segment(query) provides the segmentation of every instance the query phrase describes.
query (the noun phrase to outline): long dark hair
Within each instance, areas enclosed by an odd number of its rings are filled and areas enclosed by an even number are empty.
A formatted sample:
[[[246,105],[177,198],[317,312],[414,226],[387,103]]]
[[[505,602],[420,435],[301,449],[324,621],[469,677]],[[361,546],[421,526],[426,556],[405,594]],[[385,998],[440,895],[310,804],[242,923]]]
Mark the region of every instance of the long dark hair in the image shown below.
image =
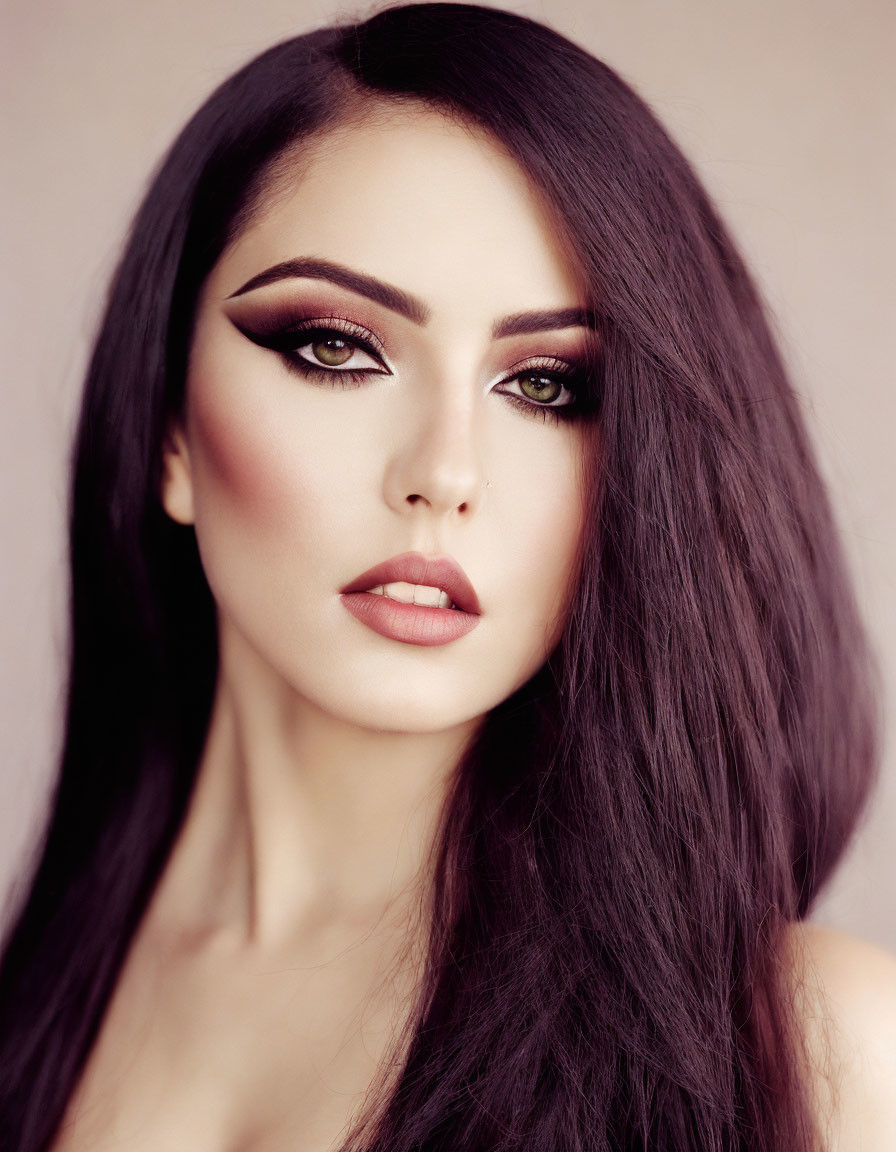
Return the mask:
[[[641,100],[605,65],[545,26],[497,9],[440,3],[391,8],[360,24],[318,31],[271,48],[223,84],[184,129],[156,174],[124,249],[90,365],[74,450],[71,502],[71,642],[66,735],[57,790],[30,889],[8,931],[0,976],[0,1149],[43,1152],[51,1142],[86,1062],[132,939],[182,823],[206,732],[217,673],[215,610],[191,530],[166,518],[158,497],[165,426],[181,405],[194,305],[205,276],[251,214],[278,156],[337,121],[353,99],[416,98],[486,129],[506,147],[553,208],[599,320],[603,360],[593,382],[599,431],[581,573],[563,637],[542,671],[488,716],[455,774],[439,837],[429,961],[396,1079],[342,1147],[373,1152],[656,1150],[804,1152],[815,1145],[782,952],[787,924],[806,915],[854,829],[877,765],[874,680],[833,520],[799,411],[749,274],[692,170]]]

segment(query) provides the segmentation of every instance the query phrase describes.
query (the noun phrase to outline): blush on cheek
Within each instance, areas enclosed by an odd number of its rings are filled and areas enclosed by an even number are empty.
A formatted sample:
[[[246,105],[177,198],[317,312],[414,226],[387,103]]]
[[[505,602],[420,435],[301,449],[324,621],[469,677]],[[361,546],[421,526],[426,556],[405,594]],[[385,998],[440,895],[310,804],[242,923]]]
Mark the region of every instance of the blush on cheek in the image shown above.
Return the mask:
[[[209,389],[196,387],[193,414],[194,474],[198,502],[223,502],[242,518],[256,527],[275,526],[294,518],[304,479],[300,448],[285,434],[283,421],[248,404],[237,404]]]

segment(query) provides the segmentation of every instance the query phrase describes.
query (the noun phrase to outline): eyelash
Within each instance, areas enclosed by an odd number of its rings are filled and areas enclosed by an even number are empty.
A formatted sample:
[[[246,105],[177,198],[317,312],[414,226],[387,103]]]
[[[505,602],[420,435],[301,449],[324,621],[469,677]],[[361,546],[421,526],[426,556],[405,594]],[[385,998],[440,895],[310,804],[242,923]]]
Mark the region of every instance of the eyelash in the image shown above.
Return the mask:
[[[315,364],[298,354],[299,349],[330,338],[344,340],[369,356],[381,362],[386,355],[371,334],[350,321],[340,317],[333,316],[299,322],[267,331],[253,331],[237,324],[242,333],[258,345],[278,353],[288,369],[312,381],[334,387],[348,388],[357,387],[370,375],[387,375],[389,371],[370,368],[354,369],[330,368]],[[572,394],[572,400],[562,405],[538,404],[514,393],[500,392],[506,399],[525,414],[553,423],[574,421],[582,415],[581,395],[585,387],[585,373],[550,357],[534,357],[499,384],[505,385],[527,375],[536,375],[559,384]],[[296,341],[297,336],[305,337],[300,344]]]

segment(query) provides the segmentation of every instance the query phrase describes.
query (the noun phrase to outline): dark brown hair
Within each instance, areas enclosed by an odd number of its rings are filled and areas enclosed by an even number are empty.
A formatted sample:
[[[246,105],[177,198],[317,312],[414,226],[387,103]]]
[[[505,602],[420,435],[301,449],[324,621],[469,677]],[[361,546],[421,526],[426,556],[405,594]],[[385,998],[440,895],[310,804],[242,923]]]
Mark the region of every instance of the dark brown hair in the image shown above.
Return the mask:
[[[554,211],[599,321],[603,358],[592,382],[597,438],[581,574],[561,643],[531,681],[490,713],[455,774],[438,848],[430,958],[396,1079],[343,1147],[374,1152],[806,1151],[814,1145],[781,947],[787,923],[805,916],[842,852],[869,791],[877,758],[872,674],[837,535],[799,409],[747,270],[690,167],[642,101],[611,69],[545,26],[494,8],[438,3],[391,8],[360,24],[322,30],[273,47],[225,82],[187,124],[153,180],[123,253],[89,370],[74,453],[71,511],[71,645],[66,736],[57,791],[30,889],[8,932],[0,977],[0,1149],[41,1152],[49,1146],[94,1042],[128,948],[182,823],[206,729],[217,673],[215,609],[191,531],[166,518],[158,501],[163,433],[181,402],[194,306],[204,278],[253,207],[277,158],[337,121],[352,99],[418,99],[486,129],[511,153]]]

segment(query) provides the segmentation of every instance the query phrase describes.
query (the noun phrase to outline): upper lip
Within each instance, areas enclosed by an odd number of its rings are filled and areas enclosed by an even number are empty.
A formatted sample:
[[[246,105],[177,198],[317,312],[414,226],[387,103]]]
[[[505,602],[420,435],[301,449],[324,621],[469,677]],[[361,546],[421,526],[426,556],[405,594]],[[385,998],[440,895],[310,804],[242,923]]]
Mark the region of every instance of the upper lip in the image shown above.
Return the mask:
[[[475,590],[461,567],[449,556],[428,557],[418,552],[409,552],[394,557],[368,570],[342,589],[342,593],[363,592],[378,586],[396,582],[401,582],[439,588],[447,593],[457,608],[469,613],[479,615],[481,611]]]

